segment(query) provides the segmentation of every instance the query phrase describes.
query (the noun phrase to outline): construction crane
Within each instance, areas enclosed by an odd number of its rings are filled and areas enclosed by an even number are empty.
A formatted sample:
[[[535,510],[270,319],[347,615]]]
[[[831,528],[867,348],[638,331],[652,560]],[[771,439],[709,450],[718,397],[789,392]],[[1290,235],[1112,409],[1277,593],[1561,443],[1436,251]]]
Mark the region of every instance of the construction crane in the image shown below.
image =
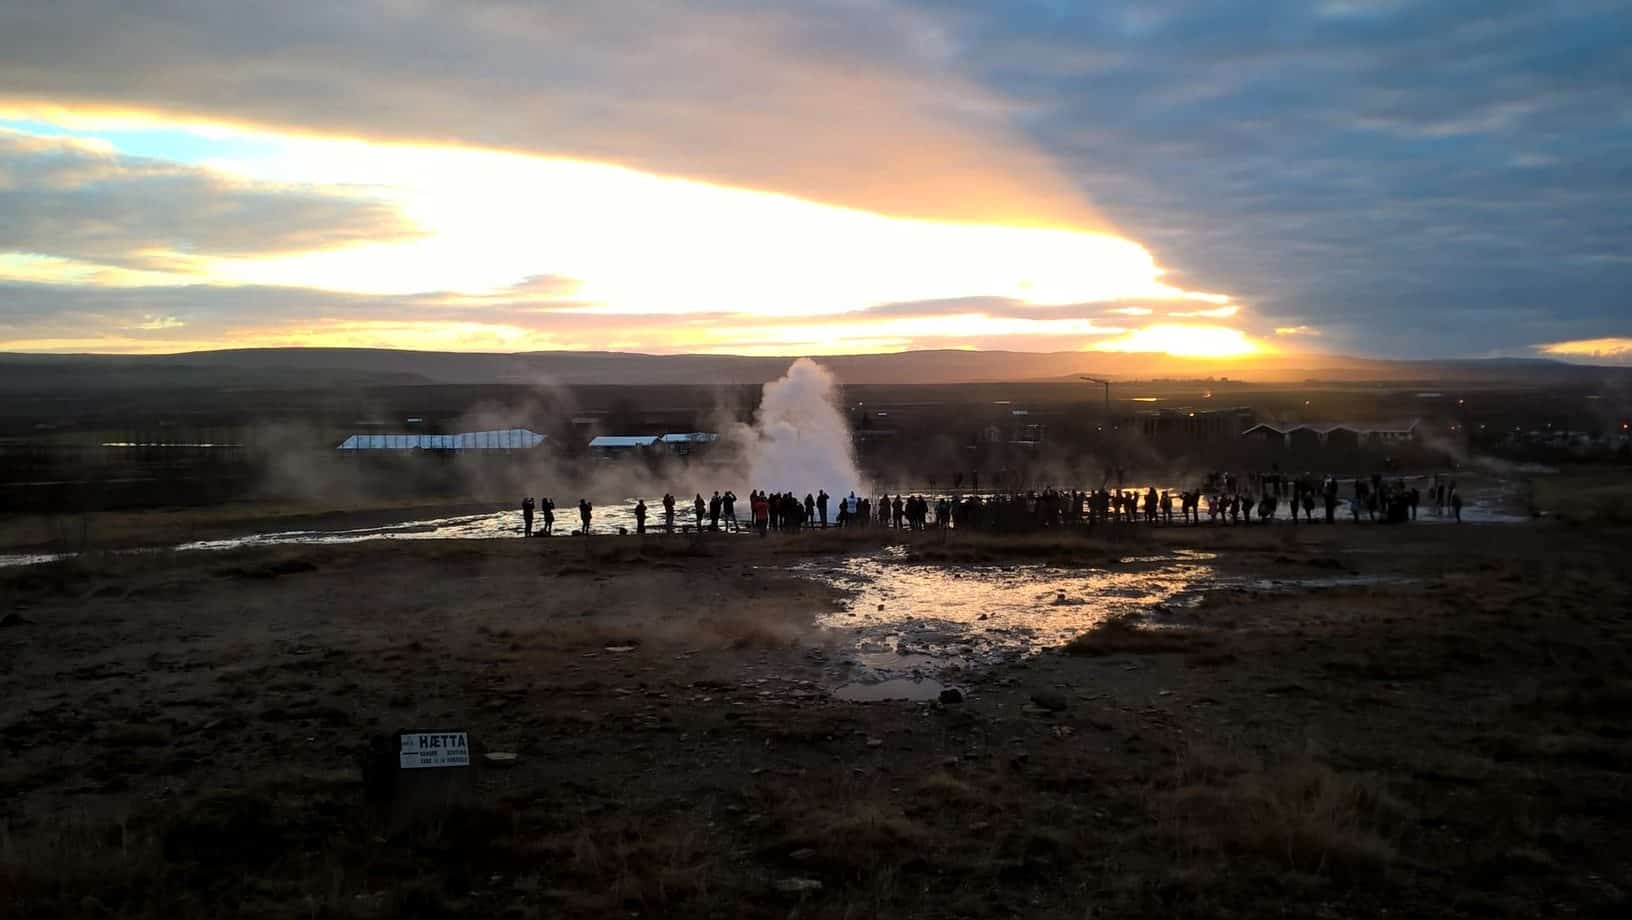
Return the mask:
[[[1109,419],[1110,413],[1110,389],[1111,383],[1109,380],[1085,375],[1079,375],[1080,379],[1102,385],[1104,388],[1104,409],[1106,418]]]

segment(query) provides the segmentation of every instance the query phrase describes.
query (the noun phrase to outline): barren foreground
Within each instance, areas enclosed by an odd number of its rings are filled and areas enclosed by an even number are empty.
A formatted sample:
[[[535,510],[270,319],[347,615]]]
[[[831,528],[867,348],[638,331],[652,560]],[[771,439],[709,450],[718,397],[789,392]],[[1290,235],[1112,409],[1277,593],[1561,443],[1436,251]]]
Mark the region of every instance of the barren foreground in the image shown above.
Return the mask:
[[[0,891],[0,913],[17,916],[289,917],[902,916],[1626,916],[1632,879],[1632,628],[1624,527],[1317,527],[1147,532],[1128,542],[925,538],[908,553],[947,566],[1025,558],[1083,567],[1121,567],[1135,550],[1216,549],[1220,573],[1308,572],[1396,576],[1377,584],[1290,593],[1226,590],[1149,623],[1111,620],[1067,647],[963,678],[963,702],[852,704],[829,696],[846,640],[811,624],[840,600],[831,589],[783,572],[795,560],[877,547],[831,534],[785,539],[398,542],[205,554],[110,555],[0,573]],[[370,738],[410,727],[466,729],[485,751],[519,754],[513,765],[471,767],[470,786],[382,802],[369,797],[360,763]]]

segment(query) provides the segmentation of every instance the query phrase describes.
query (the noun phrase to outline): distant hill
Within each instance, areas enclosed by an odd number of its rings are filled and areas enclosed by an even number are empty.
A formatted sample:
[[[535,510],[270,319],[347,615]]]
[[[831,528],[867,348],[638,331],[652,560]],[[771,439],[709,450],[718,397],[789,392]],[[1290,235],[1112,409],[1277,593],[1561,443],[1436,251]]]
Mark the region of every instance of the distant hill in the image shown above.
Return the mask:
[[[15,394],[188,387],[306,387],[456,384],[678,385],[758,384],[779,377],[792,360],[787,357],[640,354],[605,352],[460,353],[340,348],[278,348],[230,350],[147,356],[0,354],[0,391]],[[1248,359],[1199,360],[1162,355],[1083,352],[1030,353],[946,350],[818,357],[844,383],[894,385],[1071,379],[1080,374],[1129,379],[1228,377],[1248,381],[1443,381],[1553,384],[1632,379],[1632,369],[1590,366],[1535,359],[1391,361],[1322,355],[1277,356]]]

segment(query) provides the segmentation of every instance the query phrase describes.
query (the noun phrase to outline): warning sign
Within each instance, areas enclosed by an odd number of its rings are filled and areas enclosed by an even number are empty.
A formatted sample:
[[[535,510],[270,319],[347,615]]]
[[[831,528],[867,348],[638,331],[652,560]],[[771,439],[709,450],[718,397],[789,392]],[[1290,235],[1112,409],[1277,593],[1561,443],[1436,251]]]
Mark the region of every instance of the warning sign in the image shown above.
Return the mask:
[[[467,767],[470,762],[468,737],[466,732],[405,732],[400,735],[400,768],[407,769],[445,767]]]

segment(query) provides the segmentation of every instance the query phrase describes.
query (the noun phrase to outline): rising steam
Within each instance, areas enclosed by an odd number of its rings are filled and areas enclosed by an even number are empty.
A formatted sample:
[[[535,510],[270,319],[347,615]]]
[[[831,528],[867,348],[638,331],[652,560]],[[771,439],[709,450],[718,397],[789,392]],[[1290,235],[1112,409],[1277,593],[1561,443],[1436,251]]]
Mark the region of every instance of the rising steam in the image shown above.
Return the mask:
[[[740,431],[748,485],[752,488],[801,495],[823,489],[838,498],[854,492],[861,495],[864,483],[855,461],[849,425],[838,406],[837,381],[828,370],[806,357],[794,362],[783,377],[764,385],[760,406],[751,429]]]

